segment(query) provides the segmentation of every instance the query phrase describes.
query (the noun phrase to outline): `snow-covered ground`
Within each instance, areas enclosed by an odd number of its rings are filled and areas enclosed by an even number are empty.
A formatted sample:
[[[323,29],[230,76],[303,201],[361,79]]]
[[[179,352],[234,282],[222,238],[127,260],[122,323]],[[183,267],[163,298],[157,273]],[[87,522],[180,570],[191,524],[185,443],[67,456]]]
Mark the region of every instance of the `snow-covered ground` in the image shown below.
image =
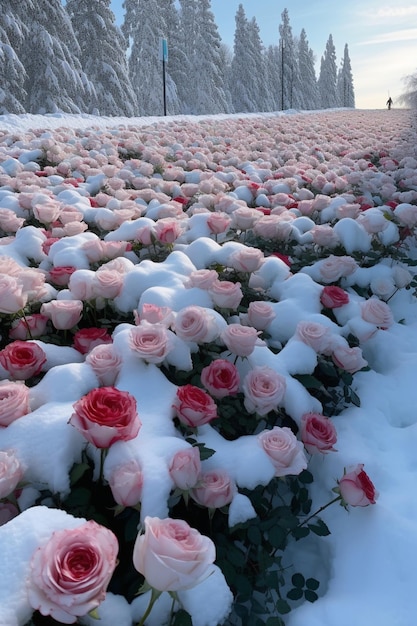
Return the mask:
[[[332,533],[301,550],[296,546],[288,558],[322,581],[323,593],[314,604],[305,602],[285,617],[286,626],[414,626],[416,611],[417,501],[414,494],[417,482],[417,385],[417,302],[411,290],[401,287],[385,297],[395,320],[385,328],[362,320],[360,313],[364,298],[356,294],[352,285],[373,286],[375,298],[384,285],[394,285],[392,270],[382,259],[371,269],[358,267],[341,282],[352,298],[347,306],[334,311],[338,323],[327,324],[340,339],[347,329],[359,337],[362,352],[371,369],[354,374],[354,388],[361,401],[361,407],[351,406],[332,419],[337,431],[337,452],[314,456],[308,464],[316,479],[312,487],[313,511],[332,498],[332,490],[345,467],[363,463],[379,494],[376,505],[362,508],[329,507],[321,515]],[[211,122],[207,140],[214,141],[221,121],[223,138],[236,120],[241,120],[242,138],[249,126],[255,134],[258,122],[281,119],[287,136],[287,177],[277,181],[275,194],[291,194],[303,203],[302,185],[294,172],[305,150],[314,161],[317,178],[337,169],[331,159],[345,161],[336,174],[322,181],[321,197],[344,198],[344,202],[326,203],[328,221],[337,216],[335,229],[348,254],[369,251],[371,234],[361,225],[349,188],[367,181],[369,192],[362,196],[387,211],[394,210],[388,201],[415,206],[417,193],[401,197],[401,186],[389,188],[389,175],[403,158],[409,160],[403,166],[409,189],[416,188],[416,130],[407,111],[331,111],[282,114],[165,118],[101,118],[89,116],[49,115],[0,116],[0,134],[15,138],[12,155],[3,144],[0,148],[0,170],[4,173],[0,195],[0,208],[18,209],[5,177],[17,175],[35,159],[27,145],[33,130],[40,129],[65,133],[65,129],[93,129],[90,150],[94,151],[94,134],[113,128],[115,133],[146,126],[164,142],[176,123],[185,137],[188,125],[204,120]],[[31,392],[32,409],[37,415],[37,424],[26,415],[0,431],[0,449],[15,448],[27,466],[25,478],[36,483],[49,482],[57,492],[68,490],[67,473],[83,444],[81,435],[66,424],[74,402],[97,384],[95,375],[75,349],[45,346],[48,374]],[[130,310],[150,303],[178,310],[192,303],[211,310],[212,304],[205,291],[186,289],[183,280],[195,270],[209,267],[213,262],[226,263],[237,249],[231,244],[218,244],[210,235],[202,212],[189,218],[188,232],[161,269],[146,261],[135,268],[127,256],[124,270],[132,277],[116,300],[119,310]],[[324,281],[317,263],[292,276],[283,262],[277,260],[270,273],[259,271],[275,300],[276,321],[270,326],[270,334],[285,345],[276,356],[264,345],[257,346],[249,359],[250,366],[268,364],[284,375],[311,373],[317,358],[311,349],[292,339],[298,320],[326,323],[317,300]],[[161,468],[180,442],[171,438],[172,420],[168,417],[175,390],[155,366],[147,366],[129,353],[128,338],[131,325],[120,325],[113,341],[124,358],[117,385],[138,398],[144,436],[156,446],[161,466],[152,463],[153,481],[148,482],[142,501],[144,514],[167,516],[166,502],[171,486]],[[0,625],[22,625],[30,616],[23,583],[28,560],[35,547],[52,529],[76,525],[57,510],[50,519],[43,509],[29,509],[0,528]],[[259,451],[228,446],[203,426],[200,437],[216,450],[240,487],[267,481],[271,469]],[[0,256],[10,256],[23,265],[34,257],[42,267],[41,243],[35,230],[23,232],[0,245]],[[223,584],[215,579],[183,602],[197,626],[214,625],[221,614],[201,614],[201,605],[210,606],[209,595],[224,592],[224,608],[229,600]],[[268,151],[274,152],[274,129],[271,125],[271,142],[253,166],[232,148],[236,137],[230,137],[228,157],[246,172],[246,179],[262,187],[261,171],[267,170]],[[85,199],[94,192],[100,173],[70,190],[54,179],[60,190],[56,198],[86,213],[93,211]],[[131,611],[121,599],[108,599],[101,612],[103,626],[130,626],[130,619],[139,620],[138,608]],[[296,422],[304,412],[320,410],[316,400],[300,386],[288,388],[284,407]],[[89,267],[80,249],[86,238],[82,232],[72,237],[70,247],[55,248],[54,266],[74,265],[81,271]],[[190,347],[179,339],[169,359],[180,368],[188,363]],[[372,149],[386,151],[385,175],[374,171],[365,152]],[[309,242],[309,217],[294,211],[299,241]],[[107,472],[127,450],[134,456],[135,448],[112,446],[107,459]],[[220,193],[205,185],[197,167],[184,183],[202,185],[203,193]],[[129,239],[129,223],[114,228],[107,240]],[[378,231],[385,243],[395,242],[396,232],[392,223]],[[345,187],[336,187],[356,161],[364,161]],[[246,502],[236,500],[231,516],[249,515]],[[339,116],[339,136],[331,136],[332,116]],[[236,187],[234,199],[244,200],[243,184]],[[339,206],[350,205],[352,214],[337,213]],[[179,131],[176,152],[183,152]],[[253,151],[261,150],[252,134]],[[246,461],[248,452],[254,456],[249,468]],[[145,623],[157,626],[156,616]],[[33,194],[35,189],[21,189],[22,193]],[[0,367],[0,377],[7,378],[7,372]],[[162,205],[158,199],[151,208]],[[107,206],[122,208],[115,202]]]

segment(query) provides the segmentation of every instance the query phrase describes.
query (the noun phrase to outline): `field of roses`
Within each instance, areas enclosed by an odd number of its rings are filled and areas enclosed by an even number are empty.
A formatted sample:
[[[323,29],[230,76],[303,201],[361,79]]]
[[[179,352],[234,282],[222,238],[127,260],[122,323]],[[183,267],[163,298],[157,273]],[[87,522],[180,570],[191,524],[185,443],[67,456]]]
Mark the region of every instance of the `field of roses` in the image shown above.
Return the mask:
[[[310,492],[321,466],[311,459],[337,453],[337,429],[332,418],[361,403],[354,376],[373,368],[362,353],[367,341],[399,322],[391,303],[401,292],[416,300],[417,159],[409,140],[410,111],[338,111],[305,114],[163,119],[145,126],[130,120],[82,127],[36,128],[20,133],[0,129],[0,550],[6,568],[0,584],[0,626],[68,624],[139,626],[285,626],[287,614],[302,602],[315,602],[323,592],[320,578],[297,569],[285,558],[333,532],[319,516],[329,506],[343,506],[354,516],[377,501],[378,491],[361,458],[341,471],[326,499],[315,509]]]

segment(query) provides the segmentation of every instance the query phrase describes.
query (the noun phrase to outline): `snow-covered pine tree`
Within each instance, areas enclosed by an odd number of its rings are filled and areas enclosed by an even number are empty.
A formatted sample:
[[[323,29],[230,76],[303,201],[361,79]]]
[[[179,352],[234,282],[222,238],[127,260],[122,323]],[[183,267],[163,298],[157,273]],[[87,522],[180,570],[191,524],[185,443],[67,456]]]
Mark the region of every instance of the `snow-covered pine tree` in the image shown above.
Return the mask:
[[[324,53],[321,59],[320,74],[319,73],[318,85],[320,96],[321,108],[334,108],[339,106],[337,90],[337,76],[336,53],[332,35],[330,33]]]
[[[25,112],[24,105],[26,94],[24,88],[24,84],[26,77],[25,69],[19,59],[19,52],[23,41],[27,34],[25,27],[16,17],[13,10],[12,0],[3,0],[0,15],[0,114],[5,114],[9,113],[20,114]]]
[[[301,97],[300,84],[300,79],[298,67],[297,53],[290,23],[288,10],[285,8],[281,15],[282,21],[279,26],[280,40],[280,51],[281,87],[282,91],[281,96],[281,108],[284,110],[300,106]]]
[[[348,50],[348,45],[345,43],[344,54],[338,73],[337,82],[337,90],[339,105],[341,107],[355,108],[355,97],[353,83],[353,79],[351,67],[351,63]]]
[[[408,75],[403,79],[404,85],[404,91],[398,99],[400,103],[404,104],[407,108],[417,109],[417,73],[413,73],[415,74]]]
[[[89,97],[94,88],[83,71],[79,59],[80,50],[73,31],[71,21],[60,0],[40,0],[36,2],[26,1],[14,4],[13,11],[19,21],[25,24],[31,36],[23,40],[19,56],[27,74],[24,86],[27,93],[25,108],[28,112],[35,113],[61,112],[76,113],[87,110]]]
[[[300,108],[306,110],[314,110],[320,107],[320,101],[314,62],[314,54],[309,45],[304,27],[301,31],[298,43],[298,63],[301,85],[301,91],[302,99]]]
[[[88,105],[88,111],[97,111],[100,115],[117,116],[129,116],[138,115],[136,97],[130,82],[128,71],[126,53],[126,41],[121,31],[115,24],[115,17],[110,8],[110,0],[67,0],[66,9],[71,19],[74,32],[81,50],[80,58],[84,72],[93,83],[95,90]]]
[[[257,110],[256,97],[256,93],[252,88],[251,82],[254,78],[249,69],[252,65],[248,49],[249,31],[249,24],[242,4],[239,4],[235,17],[235,27],[233,57],[231,66],[229,88],[231,95],[234,112],[254,112]]]
[[[183,73],[179,75],[176,83],[180,105],[180,109],[182,113],[187,114],[192,113],[193,92],[196,88],[194,81],[193,71],[194,51],[196,45],[197,33],[197,0],[179,0],[180,39],[179,46],[183,53]]]
[[[167,109],[171,115],[180,113],[181,111],[177,85],[187,79],[185,71],[185,55],[181,45],[180,20],[178,11],[175,0],[159,0],[159,6],[166,24],[166,37],[168,45],[168,60],[166,64],[166,71]]]
[[[265,53],[266,61],[266,69],[268,80],[268,86],[271,99],[271,110],[276,111],[281,110],[281,80],[280,61],[281,63],[280,49],[278,45],[269,45]]]
[[[273,108],[273,102],[268,84],[266,58],[264,47],[260,37],[259,27],[254,16],[248,23],[248,57],[251,61],[250,74],[253,78],[251,82],[254,93],[254,98],[257,105],[255,111],[271,111]]]

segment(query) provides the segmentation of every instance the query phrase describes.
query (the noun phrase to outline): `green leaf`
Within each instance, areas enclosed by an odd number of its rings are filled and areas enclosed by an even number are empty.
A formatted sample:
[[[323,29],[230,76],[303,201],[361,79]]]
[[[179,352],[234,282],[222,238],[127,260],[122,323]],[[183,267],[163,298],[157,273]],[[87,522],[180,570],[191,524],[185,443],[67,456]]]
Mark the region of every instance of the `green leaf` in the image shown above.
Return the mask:
[[[307,589],[314,591],[317,590],[320,585],[320,582],[316,579],[312,578],[308,578],[306,581],[306,585]]]
[[[310,484],[313,482],[314,478],[312,474],[307,470],[303,470],[298,476],[299,483],[300,482],[304,484]]]
[[[172,626],[192,626],[192,620],[190,614],[188,614],[185,610],[181,609],[179,611],[175,613],[174,618],[172,622]]]
[[[350,399],[353,404],[358,407],[362,406],[361,405],[361,402],[359,397],[351,388],[350,393]]]
[[[298,527],[294,528],[291,532],[292,536],[296,539],[299,539],[304,538],[308,536],[311,528],[303,526],[305,527]]]
[[[249,527],[247,531],[247,536],[249,541],[256,546],[260,545],[262,541],[262,534],[258,526],[254,525],[249,526]]]
[[[321,520],[320,519],[314,524],[309,524],[308,527],[310,530],[318,536],[328,536],[330,533],[330,531],[326,524]]]
[[[298,375],[293,376],[307,389],[320,389],[322,386],[322,384],[318,379],[311,375],[298,374]]]
[[[281,618],[277,617],[269,617],[266,622],[266,626],[285,626],[283,621]]]
[[[96,620],[100,620],[100,617],[97,608],[93,609],[88,613],[89,618],[90,617]]]
[[[318,599],[318,595],[315,592],[308,589],[304,591],[304,596],[306,600],[312,603],[316,601]]]
[[[292,576],[291,580],[294,587],[303,588],[304,588],[306,582],[304,576],[300,573],[296,573]]]
[[[70,485],[72,486],[74,485],[80,480],[87,470],[89,470],[89,465],[86,463],[78,463],[73,466],[70,472]]]
[[[276,548],[282,548],[285,541],[287,535],[283,528],[278,526],[274,526],[269,530],[268,535],[268,539],[271,544]]]
[[[304,594],[303,595],[303,590],[304,589],[296,587],[298,588],[292,588],[287,594],[287,598],[293,601],[296,601],[302,598]]]
[[[290,612],[291,608],[287,601],[283,599],[279,599],[276,603],[276,609],[279,614],[286,614]]]

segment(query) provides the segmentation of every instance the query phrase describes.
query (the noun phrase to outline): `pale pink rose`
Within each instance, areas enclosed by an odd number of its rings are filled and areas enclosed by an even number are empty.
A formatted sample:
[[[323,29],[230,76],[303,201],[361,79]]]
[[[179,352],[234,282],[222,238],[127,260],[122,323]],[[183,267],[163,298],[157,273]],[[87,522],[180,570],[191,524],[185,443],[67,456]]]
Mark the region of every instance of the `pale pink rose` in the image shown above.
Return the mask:
[[[214,469],[209,471],[203,472],[199,475],[198,485],[190,491],[190,495],[197,503],[210,509],[220,508],[230,503],[237,492],[237,488],[235,483],[231,478],[228,473],[223,470],[218,470]]]
[[[81,246],[81,251],[85,254],[87,258],[90,263],[96,263],[100,261],[103,257],[103,242],[98,238],[88,240],[84,242]]]
[[[9,374],[14,380],[25,380],[39,374],[43,366],[46,362],[46,355],[43,349],[38,345],[31,341],[26,341],[16,340],[7,345],[4,349],[0,351],[0,364]]]
[[[83,302],[80,300],[53,300],[41,305],[40,313],[47,316],[51,321],[54,327],[58,330],[67,330],[73,328],[81,320],[83,309]]]
[[[134,311],[135,321],[135,325],[140,325],[140,323],[144,321],[150,324],[161,323],[168,328],[171,324],[173,319],[173,310],[169,307],[164,307],[149,303],[144,303],[141,308],[141,312]]]
[[[335,282],[341,278],[348,276],[354,272],[355,272],[358,267],[357,263],[352,257],[346,256],[339,256],[331,255],[320,263],[320,268],[319,268],[321,279],[327,283]]]
[[[251,413],[255,412],[262,416],[266,415],[272,410],[276,411],[278,406],[284,398],[286,390],[286,381],[285,377],[279,374],[272,369],[266,366],[257,366],[248,372],[243,381],[244,404],[247,411]]]
[[[260,211],[252,208],[246,207],[239,207],[233,211],[232,218],[232,226],[237,229],[245,231],[252,228],[259,219],[263,217],[263,213]]]
[[[69,423],[80,431],[88,441],[98,448],[107,448],[117,441],[127,441],[135,438],[139,431],[141,424],[137,411],[136,399],[126,391],[122,391],[114,387],[110,386],[93,389],[73,405],[74,411],[70,418]]]
[[[5,233],[9,234],[16,233],[23,225],[26,218],[18,217],[15,212],[9,209],[4,208],[0,208],[0,229]]]
[[[215,545],[210,539],[189,526],[184,520],[167,518],[163,519],[146,516],[144,522],[144,533],[139,533],[136,540],[133,551],[133,561],[135,569],[142,574],[149,585],[160,591],[177,591],[193,587],[211,574],[213,570],[213,563],[216,557]]]
[[[412,274],[405,268],[397,265],[392,269],[393,277],[395,285],[398,289],[404,288],[410,284],[413,278]]]
[[[155,238],[155,234],[154,229],[150,226],[143,226],[136,231],[134,236],[134,240],[143,245],[148,246],[152,244]]]
[[[357,222],[361,224],[369,234],[373,234],[381,232],[385,230],[388,226],[390,222],[384,214],[382,210],[378,208],[371,208],[362,212],[357,218]]]
[[[33,554],[30,565],[30,577],[27,589],[30,606],[44,615],[49,615],[59,622],[66,624],[76,623],[78,618],[86,615],[98,607],[105,597],[107,587],[117,564],[118,544],[116,536],[108,529],[91,520],[76,528],[55,531],[47,542],[39,547]]]
[[[400,224],[407,226],[410,228],[414,227],[417,223],[417,206],[412,204],[404,203],[400,203],[395,207],[394,212],[395,217],[399,220]]]
[[[20,273],[18,278],[22,286],[28,297],[28,301],[34,302],[39,300],[45,295],[47,291],[45,287],[45,275],[42,271],[35,268],[24,268]]]
[[[15,505],[10,502],[0,502],[0,526],[5,524],[12,519],[19,515],[19,510]]]
[[[250,355],[253,351],[258,340],[259,331],[254,328],[237,324],[230,324],[221,332],[220,337],[225,344],[228,350],[238,356],[245,357]]]
[[[48,271],[49,279],[54,285],[61,286],[67,286],[71,275],[76,271],[76,268],[72,266],[62,266],[58,267],[55,267]]]
[[[79,234],[88,230],[88,225],[84,222],[75,221],[67,223],[63,226],[63,236],[70,237]],[[52,236],[55,236],[55,230],[59,230],[54,228],[52,230]]]
[[[361,209],[361,205],[357,203],[347,203],[342,205],[341,205],[336,208],[336,215],[338,219],[349,218],[355,219],[360,213]]]
[[[85,362],[91,366],[102,386],[114,386],[118,376],[122,363],[122,359],[115,351],[112,343],[101,343],[93,347],[86,356]]]
[[[352,347],[341,345],[337,345],[334,349],[331,356],[334,363],[340,368],[352,374],[367,366],[367,361],[363,357],[361,347]]]
[[[114,500],[121,506],[128,507],[134,507],[140,502],[142,493],[143,483],[143,475],[141,466],[133,459],[112,469],[108,479],[109,485],[111,489]]]
[[[363,507],[371,504],[375,504],[376,500],[379,495],[369,477],[363,469],[364,464],[358,464],[348,472],[345,471],[344,475],[338,482],[339,491],[344,505],[359,506]]]
[[[60,203],[52,199],[48,199],[41,204],[35,204],[33,207],[33,212],[34,216],[37,220],[43,224],[49,225],[50,224],[58,219],[61,209]]]
[[[17,419],[30,412],[29,397],[29,389],[23,382],[7,381],[0,381],[0,426],[5,427],[7,426]]]
[[[195,428],[207,423],[218,417],[217,412],[217,406],[209,394],[200,388],[190,384],[187,384],[177,388],[176,397],[172,406],[178,419],[184,424],[192,428]]]
[[[215,317],[210,310],[196,305],[192,305],[179,310],[174,318],[173,329],[177,335],[185,341],[189,341],[199,343],[208,343],[213,341],[218,337],[219,332]]]
[[[232,220],[227,213],[221,212],[211,212],[207,220],[207,225],[212,233],[217,235],[225,232],[228,230]]]
[[[201,465],[199,448],[190,446],[191,447],[176,452],[169,465],[169,473],[176,487],[181,490],[186,491],[192,488],[196,485],[201,469]]]
[[[95,284],[95,272],[91,270],[83,269],[74,272],[70,277],[68,286],[74,298],[81,301],[90,300],[95,298],[95,292],[94,288]]]
[[[185,286],[189,288],[198,288],[206,290],[211,288],[214,283],[218,280],[219,276],[218,272],[216,270],[202,269],[193,271],[189,276],[187,282]]]
[[[371,298],[361,304],[361,318],[368,322],[374,324],[383,329],[387,328],[393,324],[394,320],[392,312],[388,304],[376,298]]]
[[[82,354],[86,354],[92,350],[93,348],[102,344],[112,344],[112,338],[106,328],[89,327],[87,328],[83,328],[76,331],[73,338],[73,347]]]
[[[262,251],[256,248],[250,247],[246,247],[233,253],[227,263],[234,269],[239,272],[253,272],[259,269],[264,260],[264,255]]]
[[[319,354],[330,354],[332,350],[332,334],[330,328],[320,323],[307,321],[301,321],[297,324],[294,337],[312,348]]]
[[[182,232],[182,228],[180,223],[177,219],[169,218],[163,218],[158,220],[154,228],[155,234],[156,239],[161,243],[168,244],[172,244],[180,236]]]
[[[9,256],[0,256],[0,275],[3,274],[16,278],[18,278],[20,274],[24,268],[11,257]]]
[[[307,413],[302,416],[300,432],[301,439],[306,449],[310,454],[321,453],[325,453],[335,450],[334,445],[337,440],[337,435],[335,427],[329,418],[319,413]]]
[[[14,340],[18,339],[22,340],[38,338],[45,334],[46,330],[46,327],[49,317],[39,314],[34,314],[32,315],[28,315],[13,321],[9,333],[9,338]]]
[[[276,316],[276,315],[271,305],[264,301],[252,301],[249,305],[247,313],[249,322],[252,326],[258,330],[262,331],[266,329],[271,322]]]
[[[129,345],[135,354],[149,363],[159,364],[163,361],[172,349],[172,339],[166,327],[162,323],[150,324],[141,321],[140,325],[132,329],[129,334]]]
[[[0,274],[0,313],[13,314],[24,308],[27,302],[28,297],[27,294],[23,292],[23,288],[21,282],[13,276],[9,276],[5,274]]]
[[[123,286],[123,277],[118,271],[107,269],[101,269],[96,271],[93,282],[93,291],[96,297],[100,297],[108,299],[113,299],[119,295]]]
[[[337,286],[325,286],[322,291],[320,297],[320,301],[323,306],[327,308],[338,308],[345,305],[345,304],[349,303],[349,296],[347,292]]]
[[[325,224],[321,225],[316,225],[309,231],[312,236],[313,242],[317,245],[322,246],[328,248],[333,248],[337,246],[340,242],[338,234],[334,230],[330,225]]]
[[[269,240],[273,240],[277,238],[278,229],[281,222],[279,215],[273,214],[260,217],[254,225],[253,230],[256,236]]]
[[[379,298],[384,300],[388,300],[395,293],[397,289],[395,285],[393,277],[389,276],[375,276],[371,281],[369,286],[373,294]]]
[[[103,259],[107,259],[112,260],[123,256],[129,248],[130,243],[126,241],[102,241]]]
[[[15,453],[11,448],[7,450],[0,450],[0,500],[10,495],[15,489],[23,476],[23,469],[21,464]]]
[[[82,212],[78,211],[72,206],[64,206],[61,210],[59,217],[59,221],[64,225],[73,222],[78,221],[82,221],[83,217]]]
[[[243,297],[243,293],[241,289],[241,285],[239,282],[235,283],[227,280],[216,280],[208,290],[209,293],[214,303],[214,305],[220,308],[237,309]]]
[[[265,430],[258,435],[258,439],[262,447],[275,467],[275,476],[297,475],[307,468],[307,460],[302,442],[297,440],[290,428],[276,426],[270,430]]]
[[[202,369],[201,374],[201,383],[214,398],[219,399],[230,395],[234,395],[239,391],[240,378],[238,370],[234,364],[224,359],[214,359],[210,364]]]

